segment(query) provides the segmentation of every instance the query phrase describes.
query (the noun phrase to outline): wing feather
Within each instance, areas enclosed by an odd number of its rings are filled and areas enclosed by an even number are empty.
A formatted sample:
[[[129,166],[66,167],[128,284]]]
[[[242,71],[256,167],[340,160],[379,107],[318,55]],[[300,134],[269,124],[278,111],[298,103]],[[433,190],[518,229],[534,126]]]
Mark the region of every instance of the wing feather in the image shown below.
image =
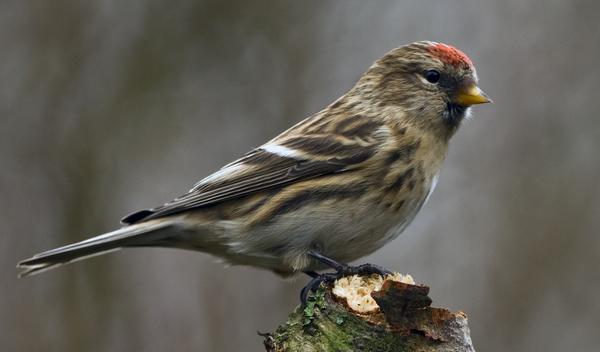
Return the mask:
[[[323,160],[315,160],[308,157],[299,157],[303,153],[298,153],[298,157],[281,156],[273,152],[273,148],[269,150],[261,148],[256,149],[199,182],[186,194],[174,200],[156,208],[139,211],[125,217],[122,222],[126,224],[131,224],[168,215],[179,213],[188,210],[212,205],[245,196],[260,191],[280,187],[307,179],[344,171],[350,167],[367,159],[374,153],[373,149],[366,146],[361,146],[361,153],[340,159],[333,157]],[[355,144],[347,147],[357,148]]]

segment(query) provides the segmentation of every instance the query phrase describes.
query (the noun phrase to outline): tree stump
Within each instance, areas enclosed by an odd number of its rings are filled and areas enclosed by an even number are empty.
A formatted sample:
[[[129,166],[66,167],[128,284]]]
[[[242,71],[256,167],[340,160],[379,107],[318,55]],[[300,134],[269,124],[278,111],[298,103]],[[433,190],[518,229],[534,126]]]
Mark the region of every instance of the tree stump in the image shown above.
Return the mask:
[[[474,352],[465,314],[461,312],[453,313],[445,309],[431,307],[432,300],[428,296],[429,290],[427,286],[415,284],[411,277],[395,274],[384,279],[377,275],[366,277],[355,276],[343,278],[328,286],[323,285],[309,297],[306,307],[298,307],[290,314],[286,323],[282,325],[273,333],[263,334],[266,350],[270,352],[288,352],[373,351],[399,351]]]

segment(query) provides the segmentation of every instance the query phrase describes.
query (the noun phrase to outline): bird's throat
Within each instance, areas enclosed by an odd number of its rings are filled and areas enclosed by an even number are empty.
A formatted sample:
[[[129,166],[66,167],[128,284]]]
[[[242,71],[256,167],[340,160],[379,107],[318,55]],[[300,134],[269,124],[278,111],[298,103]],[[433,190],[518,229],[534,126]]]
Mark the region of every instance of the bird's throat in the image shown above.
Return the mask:
[[[464,106],[449,102],[448,101],[446,108],[444,112],[444,121],[451,129],[456,130],[462,121],[466,116],[468,108]]]

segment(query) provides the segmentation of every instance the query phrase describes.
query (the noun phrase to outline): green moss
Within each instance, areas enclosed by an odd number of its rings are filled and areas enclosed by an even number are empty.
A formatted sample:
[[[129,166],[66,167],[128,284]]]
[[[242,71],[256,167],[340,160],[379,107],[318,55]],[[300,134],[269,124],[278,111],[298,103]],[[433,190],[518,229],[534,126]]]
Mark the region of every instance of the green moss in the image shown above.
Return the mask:
[[[303,315],[304,315],[302,323],[303,326],[307,326],[313,323],[316,308],[317,309],[323,309],[326,307],[325,298],[325,289],[322,285],[315,293],[309,293],[306,306],[303,311]]]
[[[333,301],[324,288],[320,289],[309,297],[305,308],[298,307],[290,316],[286,324],[278,328],[274,335],[276,346],[280,346],[278,351],[294,352],[299,351],[307,352],[316,351],[334,351],[338,352],[353,351],[401,352],[406,351],[414,351],[417,347],[421,352],[427,343],[417,337],[407,337],[399,334],[389,333],[382,327],[369,323],[362,318],[349,312],[342,306]]]

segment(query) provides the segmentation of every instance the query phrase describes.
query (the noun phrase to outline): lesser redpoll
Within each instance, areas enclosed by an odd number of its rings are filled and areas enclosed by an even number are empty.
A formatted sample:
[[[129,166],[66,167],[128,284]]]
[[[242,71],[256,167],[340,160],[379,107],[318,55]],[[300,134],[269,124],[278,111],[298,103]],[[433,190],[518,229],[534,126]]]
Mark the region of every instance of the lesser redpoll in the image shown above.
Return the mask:
[[[321,111],[297,124],[273,139],[200,181],[186,194],[161,206],[131,214],[122,220],[125,226],[115,231],[80,242],[38,254],[18,264],[25,276],[88,257],[127,247],[172,247],[206,252],[220,257],[233,264],[251,265],[271,270],[282,275],[304,272],[316,277],[315,271],[332,265],[338,271],[348,267],[336,263],[352,261],[371,253],[399,235],[411,221],[432,192],[451,137],[469,112],[469,106],[490,101],[477,86],[475,67],[466,55],[449,45],[424,41],[396,48],[374,63],[350,91]]]

